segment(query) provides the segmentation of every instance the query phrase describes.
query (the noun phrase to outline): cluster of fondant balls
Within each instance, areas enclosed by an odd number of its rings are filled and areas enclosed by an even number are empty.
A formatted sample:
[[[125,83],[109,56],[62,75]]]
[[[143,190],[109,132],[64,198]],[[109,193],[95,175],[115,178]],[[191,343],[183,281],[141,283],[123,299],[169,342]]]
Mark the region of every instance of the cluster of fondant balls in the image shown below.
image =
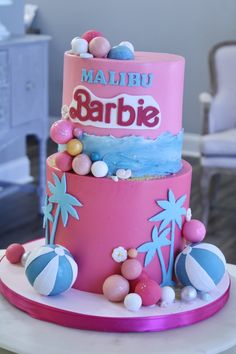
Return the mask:
[[[26,253],[24,246],[18,243],[13,243],[7,247],[5,255],[7,259],[10,263],[15,264],[21,263],[24,266],[28,257],[29,257],[30,253],[28,250]]]
[[[57,168],[64,172],[72,170],[79,175],[86,175],[91,172],[95,177],[105,177],[108,173],[108,167],[106,163],[100,159],[99,153],[95,152],[91,153],[90,156],[83,152],[83,144],[81,139],[83,132],[80,128],[74,128],[73,124],[67,119],[62,119],[57,121],[51,126],[50,133],[51,138],[55,143],[59,144],[59,152],[55,156],[55,164]]]
[[[96,58],[105,58],[123,60],[129,60],[134,59],[134,48],[131,42],[125,41],[121,42],[118,46],[111,47],[110,42],[105,38],[101,32],[94,30],[90,30],[86,32],[80,37],[76,37],[72,39],[71,44],[71,52],[76,55],[78,55],[82,58],[86,59],[95,57]]]
[[[105,279],[103,286],[103,294],[109,301],[116,302],[121,302],[123,301],[126,308],[131,311],[135,311],[139,310],[141,306],[151,306],[163,301],[167,304],[172,303],[175,299],[175,293],[173,289],[168,286],[161,288],[159,284],[154,280],[148,277],[147,273],[144,271],[140,262],[137,258],[137,249],[130,249],[126,251],[123,249],[125,253],[124,252],[124,257],[116,261],[121,263],[121,274],[114,274]],[[117,248],[122,251],[122,247]]]

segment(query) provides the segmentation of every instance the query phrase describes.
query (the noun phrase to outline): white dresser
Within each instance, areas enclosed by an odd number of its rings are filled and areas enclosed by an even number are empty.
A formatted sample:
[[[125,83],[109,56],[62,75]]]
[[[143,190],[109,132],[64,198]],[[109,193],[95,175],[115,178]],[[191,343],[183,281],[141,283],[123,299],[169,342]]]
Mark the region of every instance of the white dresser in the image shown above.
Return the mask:
[[[38,185],[40,206],[42,206],[44,196],[45,182],[45,174],[46,144],[48,136],[48,46],[50,37],[43,35],[24,35],[26,36],[14,37],[4,41],[0,41],[0,151],[14,143],[19,138],[25,139],[27,135],[33,135],[37,138],[39,145],[39,181]],[[0,192],[0,196],[8,191],[4,187],[4,193]]]

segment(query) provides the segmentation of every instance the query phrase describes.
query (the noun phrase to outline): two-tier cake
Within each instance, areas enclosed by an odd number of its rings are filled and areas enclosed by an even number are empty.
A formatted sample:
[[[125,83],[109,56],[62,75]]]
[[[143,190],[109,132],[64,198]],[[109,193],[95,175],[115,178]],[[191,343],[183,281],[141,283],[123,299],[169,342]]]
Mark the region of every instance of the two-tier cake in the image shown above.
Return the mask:
[[[190,309],[201,313],[201,308],[221,299],[221,303],[205,315],[192,317],[189,322],[184,320],[182,326],[208,317],[220,309],[228,298],[228,279],[225,273],[225,258],[215,246],[200,242],[205,236],[205,227],[199,220],[191,220],[189,205],[192,169],[189,163],[181,159],[183,135],[182,122],[182,108],[185,59],[179,55],[142,52],[134,52],[131,42],[124,42],[112,48],[106,38],[96,31],[88,31],[81,37],[73,38],[72,49],[64,54],[64,68],[62,118],[53,124],[50,131],[51,137],[58,145],[58,152],[47,159],[47,195],[44,210],[44,221],[46,245],[26,256],[26,275],[29,281],[38,292],[45,295],[56,295],[71,287],[84,297],[96,296],[101,299],[102,294],[116,306],[118,301],[124,302],[128,310],[137,310],[141,306],[154,305],[162,311],[159,305],[178,304],[168,314],[170,318],[169,325],[161,326],[157,323],[152,327],[130,327],[130,330],[157,330],[174,327],[172,313],[186,313],[190,302]],[[122,317],[123,311],[118,308],[118,317]],[[91,328],[82,325],[81,319],[78,328]],[[181,300],[185,304],[183,309],[179,304]],[[191,303],[198,298],[196,307]],[[213,292],[218,288],[218,296]],[[145,318],[149,315],[145,308]],[[179,283],[184,287],[181,291]]]

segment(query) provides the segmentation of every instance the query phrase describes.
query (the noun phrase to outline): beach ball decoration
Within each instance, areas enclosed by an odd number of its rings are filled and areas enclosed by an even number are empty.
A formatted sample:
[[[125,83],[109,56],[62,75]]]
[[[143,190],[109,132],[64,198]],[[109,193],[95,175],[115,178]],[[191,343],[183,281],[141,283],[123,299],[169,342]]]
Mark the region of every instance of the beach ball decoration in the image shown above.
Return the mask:
[[[75,281],[77,277],[78,267],[72,256],[69,251],[65,248],[61,246],[57,245],[45,245],[33,250],[29,256],[26,261],[25,268],[25,273],[28,280],[33,287],[38,293],[42,295],[49,296],[57,295],[66,291],[71,288]]]
[[[213,290],[223,277],[225,273],[226,267],[226,261],[224,256],[222,252],[215,246],[211,244],[207,243],[201,243],[197,244],[191,244],[186,247],[177,257],[175,263],[175,273],[177,278],[182,285],[187,286],[192,286],[199,291],[206,292]]]

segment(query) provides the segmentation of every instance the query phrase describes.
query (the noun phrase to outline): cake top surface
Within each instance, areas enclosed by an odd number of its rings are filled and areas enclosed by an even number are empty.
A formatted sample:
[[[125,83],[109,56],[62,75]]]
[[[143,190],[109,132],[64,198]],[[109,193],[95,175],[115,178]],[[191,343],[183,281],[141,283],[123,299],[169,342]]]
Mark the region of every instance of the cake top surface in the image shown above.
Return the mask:
[[[134,59],[128,60],[122,60],[122,62],[141,62],[139,63],[151,62],[155,63],[156,62],[163,62],[184,61],[184,57],[183,57],[179,55],[166,53],[149,52],[141,51],[135,51],[134,54]],[[81,59],[81,57],[75,54],[70,50],[65,52],[65,55],[71,57],[75,58],[75,60],[77,60]],[[90,58],[97,61],[101,61],[102,63],[114,61],[114,59],[106,58]]]

